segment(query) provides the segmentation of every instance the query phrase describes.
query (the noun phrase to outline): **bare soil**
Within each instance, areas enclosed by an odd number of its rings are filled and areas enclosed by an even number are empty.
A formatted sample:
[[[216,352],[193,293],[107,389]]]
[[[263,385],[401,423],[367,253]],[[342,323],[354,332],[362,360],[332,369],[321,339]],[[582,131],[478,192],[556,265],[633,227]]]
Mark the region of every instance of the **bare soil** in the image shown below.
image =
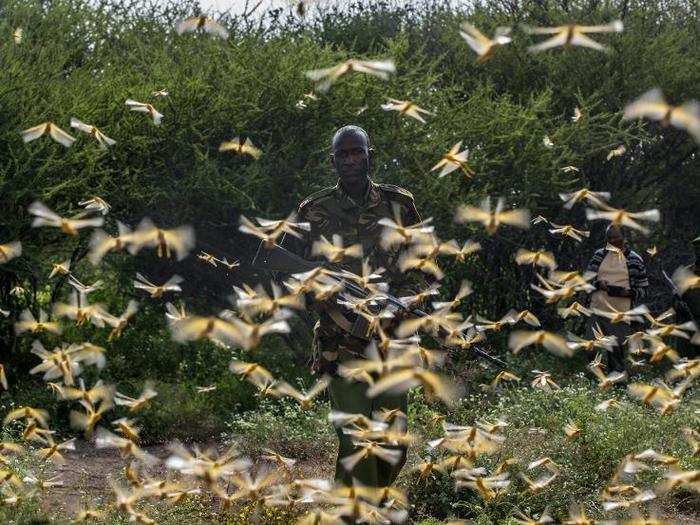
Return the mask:
[[[126,463],[116,449],[98,449],[90,442],[83,440],[76,440],[76,450],[67,452],[63,454],[66,459],[65,464],[57,465],[46,474],[53,476],[59,476],[64,485],[58,487],[54,487],[43,494],[41,500],[42,504],[47,511],[53,514],[65,516],[72,516],[83,506],[93,506],[113,498],[113,493],[108,483],[110,478],[123,482],[124,478],[123,474]],[[169,454],[166,445],[156,445],[149,447],[144,447],[149,453],[161,459],[167,458]],[[154,475],[165,472],[164,466],[159,465],[152,470]]]
[[[52,515],[64,517],[74,516],[80,509],[86,506],[94,507],[113,499],[113,493],[107,481],[111,478],[125,486],[124,469],[127,463],[116,449],[98,449],[91,442],[84,440],[75,440],[76,450],[63,453],[66,460],[64,464],[56,465],[46,472],[46,476],[58,476],[64,484],[45,491],[41,498],[42,507]],[[307,457],[298,461],[294,467],[293,472],[297,478],[329,477],[333,475],[335,456],[330,457]],[[150,454],[164,461],[170,454],[167,443],[142,447]],[[167,469],[162,462],[147,470],[150,476],[161,479],[167,475]],[[213,443],[200,444],[203,448],[212,447],[222,450],[226,445]],[[254,448],[252,444],[241,448],[244,449]]]
[[[123,471],[126,463],[115,449],[98,449],[90,442],[83,440],[76,440],[76,450],[65,452],[66,462],[46,472],[46,476],[60,476],[63,486],[53,488],[44,492],[41,498],[42,507],[52,515],[65,518],[73,516],[84,506],[94,507],[113,499],[113,493],[108,483],[110,478],[125,484]],[[298,478],[332,477],[335,459],[335,455],[312,454],[298,461],[294,468],[294,473]],[[679,500],[670,505],[659,505],[654,509],[658,516],[680,523],[691,525],[700,525],[699,509],[687,501]],[[170,454],[167,443],[143,447],[147,452],[164,461]],[[165,466],[161,463],[148,470],[153,477],[162,478],[167,474]],[[259,448],[260,444],[252,443],[241,443],[241,448],[245,453]],[[212,442],[202,445],[224,449],[224,444]]]

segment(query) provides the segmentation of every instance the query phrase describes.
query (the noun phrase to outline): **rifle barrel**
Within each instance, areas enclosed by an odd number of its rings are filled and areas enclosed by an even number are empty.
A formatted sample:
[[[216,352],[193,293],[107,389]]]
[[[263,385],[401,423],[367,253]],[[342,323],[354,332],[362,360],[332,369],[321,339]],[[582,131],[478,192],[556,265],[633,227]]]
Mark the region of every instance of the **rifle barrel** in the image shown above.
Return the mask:
[[[322,266],[334,272],[330,276],[343,283],[347,291],[359,298],[365,298],[369,296],[369,292],[364,288],[340,275],[340,268],[333,264],[306,260],[295,253],[281,246],[276,244],[271,248],[264,247],[264,242],[261,242],[252,261],[252,265],[260,268],[287,273],[301,273]],[[409,308],[396,297],[388,294],[382,294],[386,301],[400,309],[418,317],[425,317],[429,315],[423,310],[416,308]],[[507,368],[507,364],[499,358],[493,356],[476,346],[470,346],[469,349],[477,355],[502,368]],[[440,347],[449,351],[450,347],[440,342]]]
[[[409,313],[417,317],[425,317],[430,314],[418,308],[409,308],[396,297],[388,294],[381,294],[388,302]],[[366,290],[354,283],[350,282],[338,275],[333,276],[343,283],[347,290],[352,294],[365,299],[369,294]],[[490,354],[476,346],[470,346],[469,349],[479,356],[504,369],[507,368],[507,364],[502,360]],[[449,351],[450,347],[440,342],[440,347]]]

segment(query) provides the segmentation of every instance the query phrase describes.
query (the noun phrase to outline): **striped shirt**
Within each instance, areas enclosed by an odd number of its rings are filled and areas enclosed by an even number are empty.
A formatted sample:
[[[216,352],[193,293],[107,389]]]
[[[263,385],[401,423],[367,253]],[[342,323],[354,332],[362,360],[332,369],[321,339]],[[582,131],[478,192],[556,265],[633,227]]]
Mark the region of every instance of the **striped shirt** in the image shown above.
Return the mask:
[[[649,284],[645,266],[643,260],[639,254],[628,248],[623,252],[626,258],[629,277],[629,286],[633,294],[632,301],[633,306],[641,304],[646,300]],[[601,248],[596,251],[588,264],[587,271],[597,274],[601,263],[607,254],[606,248]]]

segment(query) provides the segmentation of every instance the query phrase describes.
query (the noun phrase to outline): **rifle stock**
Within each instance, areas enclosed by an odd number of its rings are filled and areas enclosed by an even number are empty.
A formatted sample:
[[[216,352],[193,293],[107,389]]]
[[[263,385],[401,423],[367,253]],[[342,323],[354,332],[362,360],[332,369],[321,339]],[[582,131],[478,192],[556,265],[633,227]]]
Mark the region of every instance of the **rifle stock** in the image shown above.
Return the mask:
[[[678,289],[675,283],[665,270],[662,270],[662,274],[668,287],[669,287],[675,300],[674,308],[681,316],[692,320],[694,317],[692,312],[687,303],[683,300],[682,295]]]
[[[331,265],[320,262],[309,261],[283,247],[276,244],[271,248],[266,248],[261,241],[251,265],[259,269],[291,274],[307,272],[319,267],[323,267],[334,270]],[[382,294],[388,303],[417,317],[426,317],[427,313],[417,308],[408,308],[397,298],[388,294]],[[368,293],[365,289],[352,282],[346,280],[336,273],[331,273],[333,277],[344,283],[346,291],[358,297],[367,297]],[[475,346],[468,348],[478,356],[503,369],[507,368],[507,363]],[[444,345],[440,345],[444,348],[450,349]]]
[[[253,267],[266,270],[292,274],[301,273],[312,270],[320,266],[324,266],[323,262],[317,262],[309,261],[303,258],[281,246],[275,244],[273,248],[269,249],[264,247],[264,242],[261,242],[251,263]]]

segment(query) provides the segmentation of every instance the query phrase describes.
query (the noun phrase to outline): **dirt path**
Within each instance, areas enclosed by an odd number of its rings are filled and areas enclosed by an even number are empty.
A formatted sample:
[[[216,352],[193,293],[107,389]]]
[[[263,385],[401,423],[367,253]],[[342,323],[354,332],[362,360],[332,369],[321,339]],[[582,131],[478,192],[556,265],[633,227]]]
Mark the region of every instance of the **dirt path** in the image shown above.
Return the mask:
[[[110,477],[118,481],[124,481],[123,473],[126,462],[122,459],[116,449],[98,449],[90,442],[83,440],[76,440],[76,450],[65,453],[66,463],[53,468],[48,474],[54,476],[59,476],[64,486],[55,487],[45,492],[41,499],[42,505],[48,512],[65,516],[72,516],[84,505],[94,506],[112,498],[113,494],[108,483]],[[145,448],[148,452],[162,460],[169,455],[166,445],[157,445]],[[165,467],[161,463],[151,471],[154,475],[165,474]]]
[[[93,507],[113,499],[113,493],[107,481],[111,478],[125,485],[124,470],[126,462],[116,449],[97,449],[91,442],[83,440],[75,440],[76,450],[63,453],[66,460],[65,464],[55,466],[46,471],[46,476],[58,476],[64,485],[43,492],[41,499],[42,507],[50,514],[63,517],[74,516],[83,506]],[[298,477],[332,477],[334,458],[315,457],[298,462],[294,468],[294,474]],[[170,455],[167,444],[142,447],[148,452],[163,461]],[[149,474],[157,479],[167,476],[168,470],[162,462],[147,470]],[[227,447],[223,444],[214,442],[199,445],[203,448],[210,446],[221,450]]]

